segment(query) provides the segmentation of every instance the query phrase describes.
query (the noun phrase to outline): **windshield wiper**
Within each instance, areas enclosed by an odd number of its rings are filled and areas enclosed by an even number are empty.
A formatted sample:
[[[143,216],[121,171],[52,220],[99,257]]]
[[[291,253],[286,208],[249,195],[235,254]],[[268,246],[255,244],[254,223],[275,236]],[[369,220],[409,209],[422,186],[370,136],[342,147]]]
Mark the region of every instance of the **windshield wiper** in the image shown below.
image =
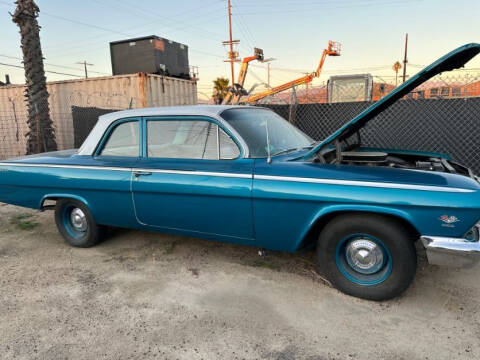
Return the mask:
[[[291,152],[299,150],[298,148],[288,148],[290,149],[285,149],[275,153],[270,156],[275,156],[288,153]]]
[[[321,140],[319,141],[315,141],[311,143],[310,144],[303,147],[299,148],[299,150],[311,149],[312,148],[319,144],[321,141]]]
[[[317,140],[319,141],[314,141],[308,146],[306,147],[312,147],[312,148],[316,146],[322,142],[324,140]]]

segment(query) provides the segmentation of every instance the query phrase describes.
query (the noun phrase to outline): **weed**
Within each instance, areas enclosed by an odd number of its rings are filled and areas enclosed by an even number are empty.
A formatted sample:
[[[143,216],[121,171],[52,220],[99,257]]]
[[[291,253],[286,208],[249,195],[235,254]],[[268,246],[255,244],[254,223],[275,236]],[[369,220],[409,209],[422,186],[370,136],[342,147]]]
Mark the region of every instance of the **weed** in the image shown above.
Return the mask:
[[[192,275],[196,277],[200,276],[199,275],[199,269],[195,268],[189,268],[188,271],[191,272]]]
[[[257,260],[250,261],[244,264],[247,266],[256,267],[266,268],[272,270],[278,270],[279,267],[275,264],[271,262],[261,259],[255,259]]]
[[[39,224],[33,220],[32,219],[33,215],[31,214],[18,214],[20,215],[15,215],[10,217],[10,223],[15,225],[17,229],[22,230],[31,230],[38,226]]]
[[[175,248],[177,244],[176,242],[172,241],[173,242],[166,243],[164,247],[164,254],[171,254],[173,253]]]

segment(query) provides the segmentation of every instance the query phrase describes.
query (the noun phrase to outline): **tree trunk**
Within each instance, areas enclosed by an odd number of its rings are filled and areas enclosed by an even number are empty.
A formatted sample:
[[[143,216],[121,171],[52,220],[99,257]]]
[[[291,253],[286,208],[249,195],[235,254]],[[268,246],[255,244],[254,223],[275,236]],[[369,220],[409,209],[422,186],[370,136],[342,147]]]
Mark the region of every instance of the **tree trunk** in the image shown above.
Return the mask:
[[[49,151],[53,151],[57,150],[57,146],[55,136],[55,132],[52,121],[49,114],[48,94],[46,84],[41,46],[39,33],[40,29],[37,20],[39,9],[33,0],[16,0],[17,8],[12,17],[13,22],[19,26],[20,30],[26,82],[26,90],[25,94],[28,105],[28,120],[29,132],[26,134],[27,138],[27,154],[32,154]]]

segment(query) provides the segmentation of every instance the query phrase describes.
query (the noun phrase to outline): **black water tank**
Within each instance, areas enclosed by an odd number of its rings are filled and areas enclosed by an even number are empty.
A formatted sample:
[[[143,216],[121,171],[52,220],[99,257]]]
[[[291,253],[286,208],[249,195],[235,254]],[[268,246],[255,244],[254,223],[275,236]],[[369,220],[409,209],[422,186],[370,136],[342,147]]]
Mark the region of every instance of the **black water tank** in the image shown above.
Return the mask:
[[[151,35],[153,36],[123,40],[110,43],[110,49],[113,75],[129,74],[141,72],[156,74],[189,79],[189,71],[188,50],[188,46],[166,39]]]

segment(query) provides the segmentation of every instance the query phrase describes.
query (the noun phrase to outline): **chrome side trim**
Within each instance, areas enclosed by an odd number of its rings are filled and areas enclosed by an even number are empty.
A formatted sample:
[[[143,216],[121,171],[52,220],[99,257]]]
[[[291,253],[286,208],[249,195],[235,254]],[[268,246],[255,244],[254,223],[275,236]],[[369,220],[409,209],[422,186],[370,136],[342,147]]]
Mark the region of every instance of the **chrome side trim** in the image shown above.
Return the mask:
[[[257,175],[238,173],[226,173],[218,172],[174,170],[161,169],[141,168],[108,167],[98,166],[73,165],[17,163],[0,162],[0,166],[29,167],[58,168],[93,170],[126,171],[146,171],[154,173],[176,174],[183,175],[211,176],[222,177],[255,179],[262,180],[283,181],[309,183],[352,186],[357,186],[383,188],[403,189],[427,191],[468,193],[475,192],[475,190],[459,188],[454,188],[437,186],[405,184],[378,182],[358,181],[348,180],[326,179],[296,177],[280,176]]]
[[[26,167],[45,168],[63,168],[74,169],[97,170],[121,171],[126,171],[130,172],[132,170],[131,168],[117,167],[92,166],[80,165],[72,165],[50,164],[42,164],[20,163],[8,163],[0,162],[0,166]]]
[[[220,160],[220,129],[218,125],[216,125],[216,133],[217,149],[217,160]]]
[[[181,170],[172,170],[158,169],[144,168],[146,169],[140,168],[135,168],[134,171],[142,171],[155,173],[174,174],[185,175],[208,176],[222,177],[237,178],[241,178],[252,179],[253,175],[249,174],[226,173],[216,172],[197,171],[193,170],[189,171]]]
[[[455,238],[432,236],[422,236],[421,240],[426,250],[428,260],[430,264],[457,267],[468,267],[477,263],[480,259],[480,242],[470,242],[462,238]]]
[[[455,188],[438,186],[422,185],[405,184],[381,182],[358,181],[350,180],[324,179],[296,177],[261,175],[254,175],[254,179],[262,180],[283,181],[324,184],[334,185],[357,186],[383,188],[403,189],[428,191],[447,192],[455,192],[466,193],[475,192],[475,190],[460,188]]]
[[[200,171],[190,170],[192,171],[180,170],[152,169],[150,168],[133,168],[111,167],[93,166],[71,165],[45,164],[37,164],[15,163],[1,163],[0,161],[0,166],[26,167],[45,168],[64,168],[73,169],[96,170],[121,171],[125,171],[132,172],[132,171],[141,172],[160,173],[169,174],[188,175],[203,176],[226,177],[231,178],[238,178],[253,179],[253,174],[235,173],[228,173],[216,172]]]

